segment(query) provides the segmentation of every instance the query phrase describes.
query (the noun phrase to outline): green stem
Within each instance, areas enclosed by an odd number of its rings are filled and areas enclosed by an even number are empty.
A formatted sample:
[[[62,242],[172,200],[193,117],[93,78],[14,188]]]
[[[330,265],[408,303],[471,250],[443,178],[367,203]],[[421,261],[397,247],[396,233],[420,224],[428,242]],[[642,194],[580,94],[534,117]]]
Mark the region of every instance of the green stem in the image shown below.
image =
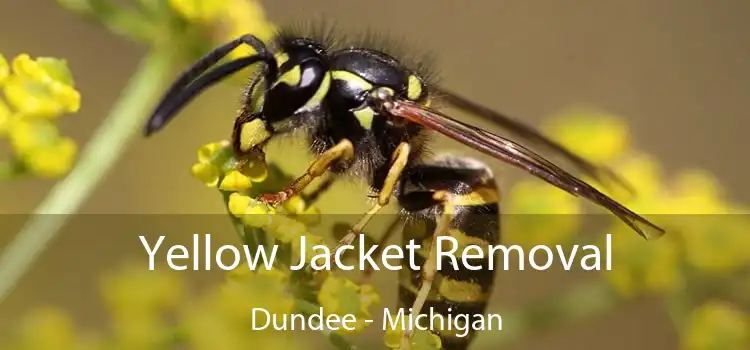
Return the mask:
[[[76,166],[66,178],[57,183],[40,205],[35,210],[34,215],[0,256],[0,302],[4,300],[37,257],[48,245],[72,214],[76,213],[84,202],[93,192],[119,159],[129,142],[139,133],[152,105],[169,77],[171,56],[158,50],[148,54],[143,60],[107,118],[99,127],[83,152]]]

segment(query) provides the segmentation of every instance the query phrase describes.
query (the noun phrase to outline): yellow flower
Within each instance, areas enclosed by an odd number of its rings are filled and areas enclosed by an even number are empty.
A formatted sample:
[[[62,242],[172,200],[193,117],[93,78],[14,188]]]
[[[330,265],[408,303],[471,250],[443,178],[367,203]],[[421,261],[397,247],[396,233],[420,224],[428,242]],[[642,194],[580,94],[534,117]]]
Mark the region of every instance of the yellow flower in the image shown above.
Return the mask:
[[[0,98],[0,136],[4,136],[7,132],[10,126],[13,114],[12,112],[5,102]]]
[[[276,31],[275,27],[267,18],[264,9],[258,0],[227,0],[223,1],[217,0],[169,0],[170,7],[181,16],[187,20],[198,24],[210,26],[215,25],[219,27],[216,40],[223,43],[249,33],[254,35],[263,41],[269,41]],[[248,45],[241,45],[230,53],[230,58],[238,58],[256,53]]]
[[[33,60],[26,54],[21,54],[15,58],[12,64],[14,73],[4,82],[4,90],[7,100],[18,112],[28,116],[54,118],[66,113],[73,113],[78,111],[80,107],[80,95],[73,85],[73,81],[65,61],[52,58],[43,57]]]
[[[182,283],[174,274],[156,271],[150,271],[142,266],[129,265],[122,268],[116,273],[105,277],[102,282],[103,295],[111,314],[115,339],[131,348],[153,348],[161,339],[168,326],[164,315],[165,311],[173,309],[182,302]]]
[[[750,226],[750,222],[745,215],[733,215],[692,215],[683,217],[680,223],[684,229],[678,233],[683,241],[687,263],[704,272],[716,274],[730,273],[746,266],[750,261],[750,237],[747,230]]]
[[[411,349],[416,350],[437,350],[442,349],[442,342],[439,336],[429,331],[419,329],[415,329],[412,335],[411,342]],[[399,349],[404,332],[401,330],[389,329],[386,330],[384,337],[384,342],[387,347],[391,349]]]
[[[226,153],[230,147],[229,142],[213,142],[203,145],[198,149],[197,154],[198,162],[191,166],[191,174],[208,187],[215,187],[218,185],[218,181],[222,174],[222,168],[226,160],[222,155]]]
[[[30,314],[26,319],[23,326],[23,331],[26,348],[31,349],[74,348],[76,343],[75,330],[71,319],[66,315],[58,310],[46,308],[37,310]]]
[[[573,196],[545,182],[533,180],[524,180],[513,186],[508,193],[507,213],[513,214],[508,216],[503,224],[504,238],[510,243],[525,246],[532,246],[542,244],[558,244],[570,241],[579,225],[581,208],[580,199]]]
[[[236,217],[241,219],[246,226],[260,228],[266,228],[270,226],[272,221],[276,221],[276,217],[272,219],[272,215],[275,214],[275,209],[257,201],[249,196],[233,193],[229,197],[228,206],[229,212]]]
[[[706,172],[699,170],[688,170],[680,173],[670,186],[673,198],[670,204],[673,213],[686,215],[693,214],[727,214],[730,210],[726,203],[722,198],[722,190],[714,177]]]
[[[216,154],[221,150],[230,146],[230,143],[227,141],[223,141],[219,142],[214,142],[205,144],[198,149],[197,154],[198,161],[201,163],[207,163],[211,162]]]
[[[224,191],[242,191],[248,189],[252,186],[251,179],[240,172],[236,170],[230,170],[223,178],[219,188]]]
[[[304,200],[298,195],[290,198],[282,204],[282,207],[288,212],[292,214],[296,214],[304,212],[306,208],[306,204]]]
[[[80,95],[73,87],[73,80],[67,67],[66,61],[52,58],[43,57],[33,60],[26,53],[15,57],[12,63],[12,75],[7,61],[0,54],[0,82],[6,99],[0,99],[0,136],[7,136],[14,154],[13,162],[19,165],[19,173],[28,173],[42,177],[53,178],[67,174],[75,162],[77,153],[77,145],[72,139],[60,136],[57,127],[49,120],[64,114],[78,111],[80,104]]]
[[[254,200],[248,196],[242,195],[238,193],[233,193],[229,196],[228,207],[230,213],[237,217],[244,215],[247,210],[253,202]]]
[[[61,176],[67,174],[74,164],[77,152],[77,145],[71,138],[60,138],[56,144],[48,147],[40,147],[27,155],[25,161],[27,169],[32,173],[41,177],[52,178]]]
[[[245,294],[245,297],[254,296],[253,302],[245,302],[246,306],[242,306],[241,309],[251,312],[251,307],[260,307],[265,309],[272,314],[284,314],[292,312],[294,305],[294,299],[287,291],[289,277],[288,272],[273,268],[269,269],[261,268],[241,278],[235,278],[223,288],[224,295],[228,297],[235,297],[235,293]],[[226,306],[231,309],[233,302],[227,300]],[[237,309],[240,305],[234,305]]]
[[[47,147],[55,144],[59,138],[59,132],[56,126],[49,121],[24,118],[23,119],[13,120],[9,127],[9,141],[14,152],[22,157],[28,153],[40,147]]]
[[[710,301],[694,310],[689,318],[683,341],[683,349],[690,350],[711,350],[715,349],[730,350],[744,350],[750,346],[750,321],[747,315],[743,314],[739,309],[720,301]]]
[[[1,54],[0,55],[0,85],[4,83],[5,79],[9,76],[10,72],[9,66],[7,61],[5,57]]]
[[[603,192],[607,193],[618,199],[622,204],[627,204],[629,208],[641,214],[647,214],[652,213],[657,214],[664,213],[669,209],[669,205],[664,201],[665,195],[663,175],[663,171],[659,163],[652,156],[647,154],[634,152],[614,166],[614,171],[627,181],[632,186],[636,193],[635,197],[629,195],[620,188],[611,188],[603,189]]]
[[[283,316],[293,312],[294,300],[286,290],[289,276],[286,272],[274,268],[269,270],[260,270],[253,272],[241,271],[231,273],[229,283],[211,291],[196,303],[186,304],[184,313],[185,327],[187,331],[187,343],[190,348],[204,350],[219,349],[238,350],[247,348],[248,344],[260,349],[275,348],[289,349],[304,348],[292,337],[288,337],[282,332],[276,331],[270,326],[265,330],[249,330],[252,322],[262,327],[268,320],[265,313],[260,313],[253,318],[253,308],[265,309],[270,315]]]
[[[204,183],[208,187],[216,187],[220,175],[220,171],[217,167],[212,164],[208,163],[197,163],[191,166],[191,174],[200,181]]]
[[[273,236],[278,240],[283,243],[295,242],[299,243],[299,238],[307,232],[306,226],[302,223],[286,216],[275,216],[268,229]],[[322,238],[318,239],[316,235],[306,235],[310,239],[309,243],[316,242],[313,244],[319,244],[322,242]],[[298,246],[296,246],[295,252],[299,253],[302,248]]]
[[[587,110],[570,110],[552,119],[543,129],[556,140],[584,158],[596,163],[608,163],[620,156],[629,147],[630,135],[627,123],[618,117],[607,113]]]
[[[624,226],[619,226],[612,233],[611,271],[605,271],[605,278],[614,288],[617,292],[626,297],[632,297],[644,293],[667,293],[681,287],[682,279],[680,272],[680,257],[678,248],[670,237],[649,241],[644,240]]]
[[[691,170],[682,172],[666,187],[660,191],[656,190],[657,185],[653,185],[650,193],[639,192],[639,196],[630,207],[638,212],[656,212],[670,215],[661,215],[655,218],[658,224],[665,226],[673,235],[681,240],[687,262],[693,266],[705,272],[713,273],[730,272],[750,261],[750,239],[745,231],[748,221],[744,215],[732,215],[735,210],[722,198],[720,187],[712,176],[702,171]]]
[[[171,308],[179,304],[183,295],[182,282],[174,274],[156,271],[150,271],[142,266],[125,266],[116,273],[108,276],[103,279],[101,286],[104,297],[110,309],[116,314],[124,314],[141,311],[138,310],[162,310]]]
[[[318,243],[317,236],[307,234],[307,228],[304,221],[293,218],[286,215],[275,215],[277,211],[273,208],[248,196],[237,193],[232,193],[229,197],[227,206],[230,213],[234,216],[241,219],[245,225],[251,227],[262,228],[266,230],[276,239],[283,243],[292,243],[296,244],[293,248],[297,254],[300,252],[299,239],[302,235],[307,235],[309,244],[313,238]],[[305,249],[311,249],[311,245]]]
[[[222,0],[169,0],[169,5],[179,14],[189,21],[203,23],[209,23],[221,18],[226,12],[226,2]]]
[[[267,167],[263,158],[256,158],[246,157],[241,163],[234,159],[230,143],[227,141],[209,143],[200,147],[197,153],[198,162],[193,164],[190,171],[192,175],[209,187],[219,187],[220,190],[233,192],[246,190],[252,187],[253,182],[261,182],[265,180],[267,171]],[[219,178],[223,178],[222,183],[218,184]]]
[[[26,119],[13,120],[10,124],[9,136],[12,148],[16,154],[23,162],[29,172],[42,177],[57,177],[68,173],[76,158],[77,146],[72,139],[60,136],[55,125],[45,119]]]
[[[354,326],[355,330],[349,330],[341,329],[340,333],[356,333],[361,331],[369,324],[364,321],[371,319],[372,315],[370,309],[380,303],[380,297],[372,286],[368,285],[359,286],[350,280],[339,276],[331,275],[323,282],[318,295],[318,301],[326,315],[335,314],[341,316],[349,314],[356,316],[356,321]]]
[[[311,226],[319,223],[320,219],[320,211],[315,207],[308,207],[305,201],[301,196],[297,195],[290,198],[281,205],[289,213],[295,215],[295,218],[306,225]]]
[[[272,38],[276,31],[276,27],[266,17],[265,11],[259,1],[255,0],[227,0],[227,6],[228,10],[226,16],[222,22],[223,30],[221,41],[225,41],[228,39],[233,39],[248,33],[253,34],[261,40],[266,42]],[[230,58],[238,58],[256,53],[251,48],[246,45],[242,45],[230,53]]]

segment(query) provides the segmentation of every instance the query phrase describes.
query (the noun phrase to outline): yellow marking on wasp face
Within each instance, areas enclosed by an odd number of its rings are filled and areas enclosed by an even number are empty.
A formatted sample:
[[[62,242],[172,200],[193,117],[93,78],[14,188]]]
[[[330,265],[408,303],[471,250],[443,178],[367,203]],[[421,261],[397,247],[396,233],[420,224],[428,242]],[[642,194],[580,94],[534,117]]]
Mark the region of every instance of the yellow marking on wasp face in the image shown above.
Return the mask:
[[[354,111],[353,113],[359,122],[362,127],[369,130],[371,128],[375,113],[370,107],[366,107]]]
[[[330,88],[331,79],[329,74],[325,74],[322,82],[315,94],[308,100],[302,108],[315,106],[321,102],[328,92]]]
[[[287,53],[283,52],[278,52],[280,53],[276,53],[274,56],[277,62],[277,66],[279,67],[289,60],[289,57]]]
[[[417,100],[422,94],[423,90],[421,81],[414,75],[410,75],[408,79],[407,92],[407,98],[411,100]]]
[[[242,125],[240,133],[240,149],[243,151],[248,151],[270,138],[271,135],[265,127],[264,122],[260,119],[256,119],[243,125]]]
[[[347,71],[340,70],[336,70],[331,73],[333,79],[345,81],[359,86],[363,90],[371,90],[374,86],[368,82],[363,78],[351,72]]]
[[[499,194],[496,189],[487,187],[483,187],[464,195],[451,195],[450,200],[454,205],[467,206],[473,206],[496,203],[499,201]]]
[[[487,298],[487,294],[483,292],[480,284],[470,282],[460,281],[444,277],[440,281],[438,288],[439,295],[451,301],[458,302],[472,302],[485,301]]]
[[[298,64],[291,69],[283,74],[274,82],[274,86],[279,85],[277,84],[284,83],[290,86],[296,86],[300,84],[301,78],[301,69]]]

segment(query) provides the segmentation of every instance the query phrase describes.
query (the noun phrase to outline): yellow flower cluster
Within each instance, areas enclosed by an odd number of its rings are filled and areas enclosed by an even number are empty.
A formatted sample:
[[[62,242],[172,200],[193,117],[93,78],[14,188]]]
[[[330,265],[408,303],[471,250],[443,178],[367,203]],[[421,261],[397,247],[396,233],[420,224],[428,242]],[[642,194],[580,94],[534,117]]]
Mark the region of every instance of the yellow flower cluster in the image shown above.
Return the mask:
[[[668,299],[677,293],[690,293],[692,288],[702,288],[702,283],[714,283],[716,278],[736,278],[750,267],[750,236],[747,232],[750,222],[743,209],[724,198],[721,188],[713,176],[701,170],[686,170],[668,178],[652,156],[634,150],[628,142],[629,137],[625,123],[613,116],[601,113],[577,113],[562,115],[551,123],[548,131],[569,148],[595,161],[613,165],[614,170],[632,184],[636,192],[636,197],[627,197],[624,193],[603,189],[637,213],[645,214],[648,219],[667,229],[667,235],[655,240],[646,241],[636,235],[626,226],[618,221],[607,232],[613,236],[613,269],[605,274],[605,278],[617,292],[626,297],[632,297],[645,293],[665,295]],[[722,301],[713,301],[701,305],[690,314],[683,336],[683,348],[691,350],[726,349],[746,349],[750,344],[750,318],[738,308]]]
[[[635,197],[610,188],[600,188],[631,209],[668,230],[668,235],[657,241],[645,241],[636,236],[623,224],[618,221],[607,232],[613,234],[613,260],[618,261],[606,278],[624,295],[633,295],[643,292],[668,292],[680,287],[682,280],[680,269],[686,264],[708,273],[728,273],[750,263],[750,237],[742,229],[750,224],[744,216],[727,214],[740,212],[735,206],[722,198],[719,187],[712,175],[699,171],[684,171],[667,180],[657,161],[647,154],[635,150],[630,143],[631,138],[626,123],[618,117],[598,111],[573,110],[555,117],[544,129],[568,148],[597,163],[609,165],[633,186],[636,192]],[[535,196],[534,192],[526,188],[531,186],[523,183],[519,187],[518,196]],[[540,196],[536,194],[539,208],[551,201],[552,196]],[[564,209],[565,204],[555,204]]]
[[[579,199],[545,182],[524,179],[509,189],[505,213],[510,215],[506,216],[503,223],[503,238],[506,244],[517,244],[526,248],[536,245],[546,245],[563,244],[570,241],[576,235],[580,222],[580,215],[583,210]]]
[[[299,347],[305,348],[303,344],[293,338],[272,329],[258,330],[251,330],[253,308],[261,308],[267,310],[270,315],[277,317],[290,314],[294,308],[294,298],[288,291],[288,273],[275,269],[260,270],[253,273],[246,271],[230,273],[228,283],[210,292],[195,304],[187,308],[185,321],[185,332],[191,349],[240,349],[247,348],[248,344],[262,349],[273,348],[291,349]],[[255,320],[256,324],[265,324],[268,320],[261,317]]]
[[[249,190],[252,186],[252,183],[256,183],[264,181],[268,175],[268,170],[262,159],[247,161],[241,170],[232,155],[232,151],[228,141],[224,141],[206,144],[199,148],[198,153],[198,162],[191,167],[191,174],[209,187],[218,187],[220,190],[232,192]]]
[[[356,333],[362,331],[367,325],[364,320],[372,319],[372,314],[370,310],[375,306],[380,304],[380,297],[371,285],[358,285],[346,278],[331,275],[323,282],[318,295],[318,302],[327,314],[335,314],[341,316],[348,314],[356,315],[355,331],[342,330],[343,333]]]
[[[315,245],[325,245],[325,238],[308,232],[308,227],[318,222],[319,212],[315,207],[310,206],[299,196],[292,197],[283,204],[281,208],[285,213],[277,212],[277,208],[268,206],[255,200],[251,195],[254,183],[261,183],[268,179],[268,168],[262,155],[247,155],[241,163],[235,159],[228,141],[206,144],[198,150],[198,161],[191,169],[194,176],[208,186],[215,187],[230,193],[226,204],[229,212],[248,227],[261,229],[271,235],[277,244],[283,244],[290,247],[292,253],[298,257],[304,252],[308,261],[320,252],[312,250]],[[323,309],[325,314],[355,314],[358,320],[354,331],[339,329],[338,333],[356,333],[362,331],[368,324],[363,321],[371,317],[370,310],[381,301],[379,296],[371,285],[358,285],[351,281],[327,272],[318,274],[315,279],[319,284],[316,291],[317,301]],[[304,235],[306,239],[306,245],[302,247],[300,239]]]
[[[5,99],[0,98],[0,137],[7,138],[14,153],[14,159],[7,160],[1,177],[10,177],[26,173],[41,177],[53,178],[65,175],[75,162],[77,150],[76,143],[70,138],[60,135],[57,127],[54,122],[62,115],[77,112],[80,107],[80,94],[74,87],[73,79],[64,60],[46,57],[33,59],[27,54],[19,54],[10,63],[0,54],[0,85]]]
[[[643,293],[667,294],[675,291],[682,286],[682,277],[679,272],[681,263],[678,248],[674,241],[668,237],[658,240],[646,242],[639,236],[632,233],[628,228],[620,227],[613,234],[613,244],[612,251],[613,269],[604,275],[606,279],[618,293],[625,297],[635,297]]]
[[[263,41],[269,40],[277,29],[266,17],[265,11],[259,1],[250,0],[169,0],[170,7],[186,20],[198,24],[218,27],[214,40],[222,43],[236,38],[247,33],[251,33]],[[229,55],[233,58],[245,56],[253,53],[251,48],[244,46],[240,46]]]
[[[94,337],[78,330],[68,316],[56,309],[43,309],[29,315],[9,343],[4,342],[2,348],[16,350],[61,349],[95,350],[112,349],[168,349],[184,346],[195,350],[224,349],[247,349],[248,343],[259,348],[305,349],[304,344],[280,332],[269,330],[251,331],[252,308],[263,308],[273,315],[289,314],[293,310],[294,300],[287,290],[288,274],[275,269],[253,273],[230,273],[226,283],[211,288],[199,295],[190,295],[176,272],[147,271],[143,266],[129,265],[102,280],[102,287],[105,300],[113,321],[111,332]]]
[[[185,297],[181,281],[173,274],[150,271],[140,266],[125,266],[120,270],[104,278],[101,287],[103,296],[110,313],[112,325],[111,339],[130,348],[151,348],[161,345],[170,329],[164,314],[180,307],[180,303]]]
[[[686,350],[709,350],[713,349],[734,350],[742,350],[750,348],[750,318],[733,305],[720,301],[710,301],[697,308],[691,313],[682,346]]]

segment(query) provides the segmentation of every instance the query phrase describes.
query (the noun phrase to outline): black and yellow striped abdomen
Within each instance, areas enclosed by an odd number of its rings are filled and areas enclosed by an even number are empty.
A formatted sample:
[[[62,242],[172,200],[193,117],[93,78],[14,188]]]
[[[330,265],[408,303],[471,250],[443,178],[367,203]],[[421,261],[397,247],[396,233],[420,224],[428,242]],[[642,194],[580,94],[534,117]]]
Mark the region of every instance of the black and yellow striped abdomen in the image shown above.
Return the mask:
[[[500,220],[499,191],[489,170],[481,166],[475,161],[463,158],[453,158],[430,165],[421,165],[417,171],[411,171],[404,179],[403,191],[400,195],[402,206],[411,214],[404,227],[403,244],[407,244],[412,239],[421,246],[415,255],[414,266],[424,266],[429,253],[438,221],[447,212],[453,212],[448,231],[443,234],[452,237],[457,245],[455,253],[456,265],[451,257],[443,256],[426,301],[421,310],[421,314],[438,314],[443,316],[443,330],[439,322],[433,323],[431,329],[441,337],[444,349],[466,349],[474,336],[469,323],[473,315],[481,315],[485,313],[495,279],[494,271],[489,270],[490,261],[489,246],[498,244],[500,237]],[[404,262],[404,267],[401,271],[399,287],[399,307],[408,308],[413,304],[421,284],[421,270],[410,270],[408,262]],[[471,266],[482,266],[477,271],[464,266],[462,251],[468,245],[480,247],[484,253],[483,257],[465,260]],[[447,200],[431,202],[425,201],[427,193],[448,192]],[[444,252],[453,249],[453,241],[443,240],[441,247]],[[475,249],[469,252],[471,257],[478,254]],[[454,323],[448,329],[449,320]]]

